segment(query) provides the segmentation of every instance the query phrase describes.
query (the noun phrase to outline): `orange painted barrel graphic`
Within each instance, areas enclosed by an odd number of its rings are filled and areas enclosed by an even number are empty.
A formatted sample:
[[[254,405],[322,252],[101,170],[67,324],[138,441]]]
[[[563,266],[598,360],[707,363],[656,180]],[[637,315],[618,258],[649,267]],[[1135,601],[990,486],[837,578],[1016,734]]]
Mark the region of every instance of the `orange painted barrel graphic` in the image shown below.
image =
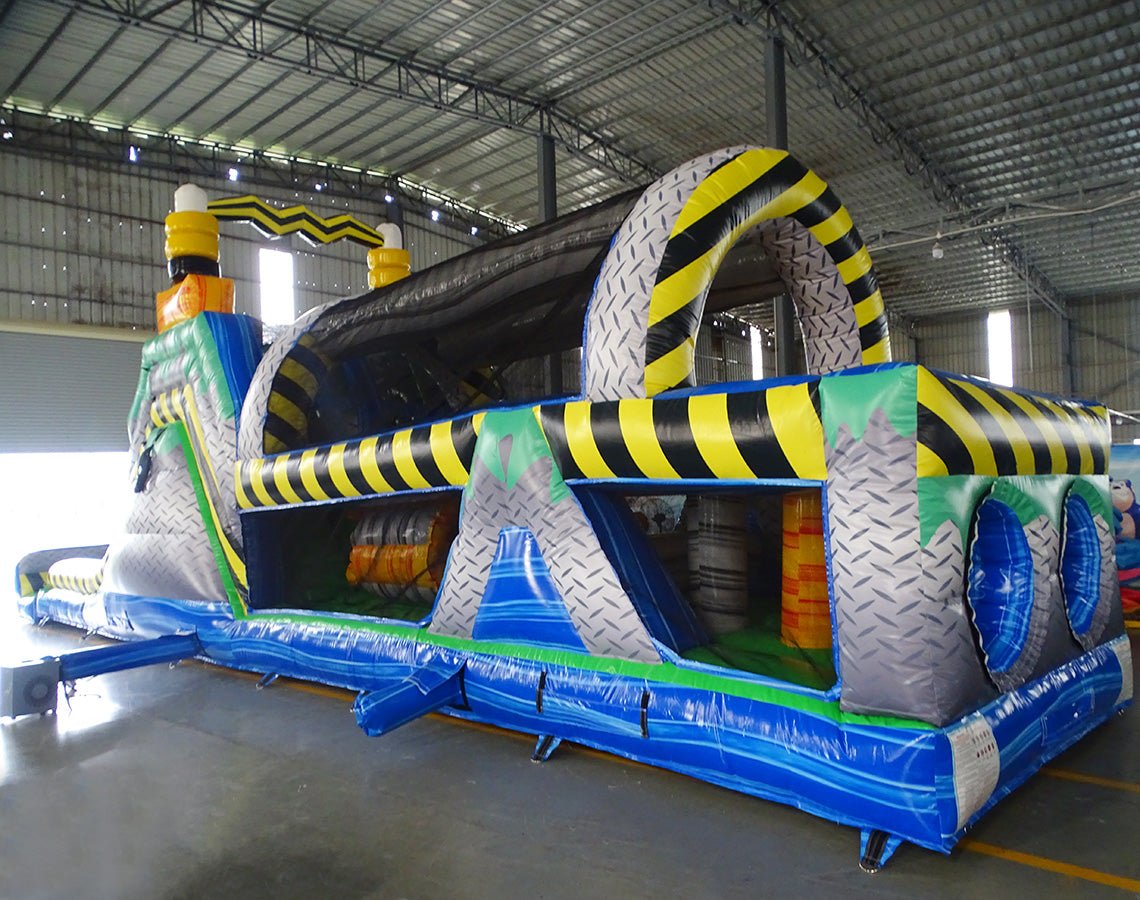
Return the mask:
[[[781,639],[785,644],[806,649],[826,649],[832,645],[832,633],[824,543],[821,493],[815,490],[789,492],[783,498],[782,579],[781,602]]]

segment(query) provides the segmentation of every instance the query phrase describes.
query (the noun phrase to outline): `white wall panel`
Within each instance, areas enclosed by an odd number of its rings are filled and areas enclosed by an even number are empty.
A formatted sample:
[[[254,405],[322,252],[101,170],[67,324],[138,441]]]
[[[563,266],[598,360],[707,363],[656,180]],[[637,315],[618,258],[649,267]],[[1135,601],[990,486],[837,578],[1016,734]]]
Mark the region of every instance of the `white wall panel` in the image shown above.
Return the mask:
[[[888,320],[892,359],[897,362],[910,361],[915,361],[915,339],[910,327],[897,317],[888,314]]]
[[[752,380],[752,352],[750,339],[739,334],[722,328],[714,328],[709,322],[705,322],[698,333],[695,349],[694,372],[696,384],[702,385],[728,381],[743,381]],[[774,368],[765,371],[768,377],[774,374]]]

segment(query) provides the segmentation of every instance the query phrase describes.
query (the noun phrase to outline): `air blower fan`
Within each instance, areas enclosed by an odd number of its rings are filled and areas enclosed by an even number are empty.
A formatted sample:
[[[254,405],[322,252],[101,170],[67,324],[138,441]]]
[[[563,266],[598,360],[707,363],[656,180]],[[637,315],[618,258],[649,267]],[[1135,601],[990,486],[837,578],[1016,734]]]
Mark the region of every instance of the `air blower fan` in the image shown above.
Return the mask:
[[[0,716],[14,717],[36,713],[43,714],[56,709],[60,667],[59,659],[49,658],[41,660],[29,661],[9,666],[0,666]]]

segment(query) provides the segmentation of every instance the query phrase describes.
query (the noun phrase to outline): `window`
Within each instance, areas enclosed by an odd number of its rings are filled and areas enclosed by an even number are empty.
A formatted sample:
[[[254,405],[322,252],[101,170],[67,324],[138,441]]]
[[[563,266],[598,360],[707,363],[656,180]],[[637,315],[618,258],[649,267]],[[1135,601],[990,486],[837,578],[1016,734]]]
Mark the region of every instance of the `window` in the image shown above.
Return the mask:
[[[259,251],[260,292],[261,319],[265,325],[272,326],[288,325],[295,320],[294,276],[293,255],[289,252],[262,247]]]
[[[1008,310],[990,312],[987,322],[987,336],[989,371],[989,380],[997,384],[1009,386],[1013,385],[1013,361],[1011,316]]]
[[[764,378],[763,350],[763,333],[761,329],[751,325],[750,330],[750,336],[752,363],[752,376],[754,380],[760,380]]]

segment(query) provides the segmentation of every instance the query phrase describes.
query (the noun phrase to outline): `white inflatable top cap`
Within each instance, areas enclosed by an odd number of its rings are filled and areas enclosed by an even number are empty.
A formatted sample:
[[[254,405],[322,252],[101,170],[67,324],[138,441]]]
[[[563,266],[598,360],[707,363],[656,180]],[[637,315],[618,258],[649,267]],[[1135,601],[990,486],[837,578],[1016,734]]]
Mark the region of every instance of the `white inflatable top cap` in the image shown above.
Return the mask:
[[[198,186],[187,183],[177,188],[174,193],[174,208],[175,212],[190,211],[206,212],[208,200],[206,192]]]
[[[403,249],[401,231],[399,226],[391,223],[385,223],[377,225],[376,229],[384,239],[384,244],[385,248],[394,249]]]

